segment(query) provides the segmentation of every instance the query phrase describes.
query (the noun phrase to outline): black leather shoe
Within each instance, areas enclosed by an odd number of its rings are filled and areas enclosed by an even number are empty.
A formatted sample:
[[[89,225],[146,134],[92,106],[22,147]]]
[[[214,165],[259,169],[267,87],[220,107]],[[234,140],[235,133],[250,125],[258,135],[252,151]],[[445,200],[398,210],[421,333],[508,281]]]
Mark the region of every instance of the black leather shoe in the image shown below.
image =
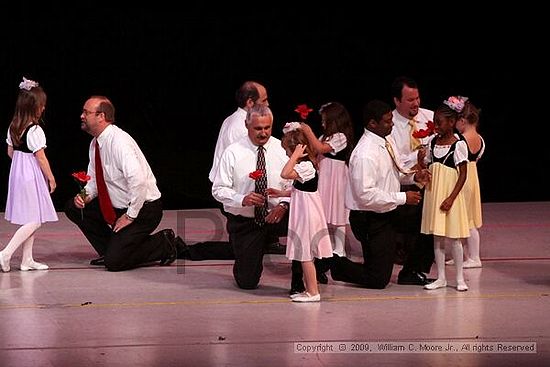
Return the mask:
[[[90,265],[99,266],[105,266],[105,261],[104,256],[101,256],[99,257],[90,261]]]
[[[272,243],[267,246],[266,245],[265,252],[266,254],[270,254],[285,255],[286,253],[286,246],[279,243],[280,242],[274,242],[276,243]]]
[[[434,280],[428,278],[422,273],[414,271],[409,271],[405,272],[399,272],[398,277],[397,283],[401,285],[420,285],[422,286],[430,283]]]
[[[316,276],[317,278],[318,283],[323,284],[328,284],[328,278],[326,274],[327,273],[321,272],[317,272]]]
[[[175,237],[174,231],[171,229],[165,229],[160,231],[161,234],[166,247],[166,256],[160,259],[160,266],[167,266],[174,262],[177,257],[177,253]]]
[[[180,259],[191,259],[190,253],[189,251],[189,247],[178,235],[175,239],[175,243],[177,252],[177,258]]]
[[[300,274],[293,274],[293,276],[291,282],[291,288],[289,292],[289,295],[305,292],[305,286],[303,281],[301,277],[302,276],[301,272]]]
[[[305,287],[303,283],[301,285],[297,284],[296,285],[292,285],[290,291],[289,290],[289,295],[297,294],[305,292]]]

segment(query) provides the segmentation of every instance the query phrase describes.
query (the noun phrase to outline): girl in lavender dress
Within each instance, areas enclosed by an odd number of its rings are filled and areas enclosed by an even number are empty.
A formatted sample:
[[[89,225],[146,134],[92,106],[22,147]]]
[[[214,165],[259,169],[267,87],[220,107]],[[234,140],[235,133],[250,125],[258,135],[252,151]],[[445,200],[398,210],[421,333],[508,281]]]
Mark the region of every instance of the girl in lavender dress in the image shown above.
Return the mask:
[[[307,146],[307,139],[297,123],[287,123],[283,131],[282,145],[290,158],[280,174],[282,178],[295,180],[291,191],[286,257],[292,260],[300,261],[302,266],[306,292],[291,295],[293,302],[320,302],[320,295],[316,277],[316,272],[313,260],[317,258],[332,258],[332,248],[320,195],[317,189],[318,178],[315,161],[315,155],[312,149]]]
[[[45,154],[46,142],[45,134],[39,123],[44,112],[46,104],[46,94],[37,82],[24,78],[19,87],[19,94],[16,102],[15,111],[7,133],[8,154],[12,160],[10,169],[5,218],[10,222],[21,226],[15,233],[7,245],[0,253],[0,265],[3,272],[10,272],[10,261],[14,252],[23,244],[23,249],[20,270],[24,271],[33,270],[47,270],[48,265],[33,260],[32,251],[35,233],[42,223],[58,220],[50,195],[56,189],[56,182]]]

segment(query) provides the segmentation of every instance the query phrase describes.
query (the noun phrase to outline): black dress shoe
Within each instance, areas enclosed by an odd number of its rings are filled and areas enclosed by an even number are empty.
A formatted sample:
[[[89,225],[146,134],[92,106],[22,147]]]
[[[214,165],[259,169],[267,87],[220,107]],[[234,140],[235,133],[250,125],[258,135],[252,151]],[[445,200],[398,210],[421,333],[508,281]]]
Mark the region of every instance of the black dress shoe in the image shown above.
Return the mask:
[[[174,231],[171,229],[165,229],[160,231],[162,237],[165,244],[165,248],[166,254],[160,261],[160,266],[167,266],[174,262],[177,257],[177,253],[175,237]]]
[[[101,256],[99,257],[90,261],[90,265],[99,266],[105,266],[105,261],[104,256]]]
[[[425,282],[425,284],[428,284],[433,282],[437,279],[432,278],[428,278],[427,275],[422,272],[418,271],[419,272],[416,272],[418,276],[422,278]]]
[[[289,293],[289,295],[297,294],[305,292],[305,287],[303,283],[303,282],[300,284],[292,284]]]
[[[405,272],[401,271],[398,276],[398,278],[397,283],[401,285],[420,285],[422,286],[430,283],[434,280],[429,279],[422,273],[414,271],[409,271]]]
[[[286,246],[279,243],[280,242],[275,242],[266,246],[265,251],[266,254],[270,254],[285,255],[286,253]]]
[[[291,288],[289,292],[289,295],[306,292],[305,291],[305,286],[303,280],[303,274],[300,272],[298,272],[298,267],[296,264],[300,265],[299,270],[301,270],[301,265],[298,261],[293,261],[293,270],[291,282]]]
[[[326,274],[326,273],[318,271],[316,275],[317,279],[317,281],[321,284],[328,284],[328,278]]]
[[[177,258],[180,259],[191,259],[189,248],[189,247],[178,235],[175,239],[175,243],[177,252]]]

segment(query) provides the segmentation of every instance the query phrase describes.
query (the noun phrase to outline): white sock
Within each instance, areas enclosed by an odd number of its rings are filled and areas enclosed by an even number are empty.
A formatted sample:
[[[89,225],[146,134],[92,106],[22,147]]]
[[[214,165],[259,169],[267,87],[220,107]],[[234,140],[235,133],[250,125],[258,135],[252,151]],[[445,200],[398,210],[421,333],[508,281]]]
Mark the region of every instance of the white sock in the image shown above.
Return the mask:
[[[457,282],[461,282],[464,283],[463,268],[463,248],[460,239],[447,239],[451,244],[452,252],[455,265]]]
[[[34,234],[33,233],[27,240],[23,242],[23,248],[22,246],[23,252],[21,262],[22,265],[31,266],[34,261],[32,252],[34,240]]]
[[[330,229],[333,249],[333,253],[334,253],[341,257],[345,257],[346,255],[345,247],[346,237],[346,226],[331,226]]]
[[[469,254],[468,258],[476,262],[480,262],[480,238],[478,229],[474,228],[470,229],[470,237],[466,239],[466,241],[468,248],[468,254]]]
[[[434,256],[437,268],[438,273],[437,278],[439,280],[446,280],[445,267],[445,238],[440,236],[434,236]]]

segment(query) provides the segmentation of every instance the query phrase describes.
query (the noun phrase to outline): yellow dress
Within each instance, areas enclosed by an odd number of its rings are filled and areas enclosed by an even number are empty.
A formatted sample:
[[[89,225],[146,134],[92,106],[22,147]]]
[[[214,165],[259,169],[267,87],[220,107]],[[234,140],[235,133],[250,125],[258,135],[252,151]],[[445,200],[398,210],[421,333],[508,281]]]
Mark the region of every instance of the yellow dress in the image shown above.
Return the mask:
[[[447,212],[440,210],[441,203],[448,197],[455,187],[459,174],[457,164],[467,160],[467,147],[464,141],[460,140],[449,146],[436,146],[431,144],[430,154],[433,163],[430,166],[432,177],[430,184],[426,186],[424,193],[421,232],[425,234],[430,234],[452,238],[465,238],[469,237],[469,223],[464,194],[464,190],[461,190],[457,196],[450,210]],[[439,157],[434,154],[434,150]]]
[[[469,161],[467,168],[467,178],[463,188],[465,203],[467,212],[469,219],[469,228],[480,228],[482,225],[482,213],[480,193],[480,188],[477,170],[477,166],[476,161]]]

